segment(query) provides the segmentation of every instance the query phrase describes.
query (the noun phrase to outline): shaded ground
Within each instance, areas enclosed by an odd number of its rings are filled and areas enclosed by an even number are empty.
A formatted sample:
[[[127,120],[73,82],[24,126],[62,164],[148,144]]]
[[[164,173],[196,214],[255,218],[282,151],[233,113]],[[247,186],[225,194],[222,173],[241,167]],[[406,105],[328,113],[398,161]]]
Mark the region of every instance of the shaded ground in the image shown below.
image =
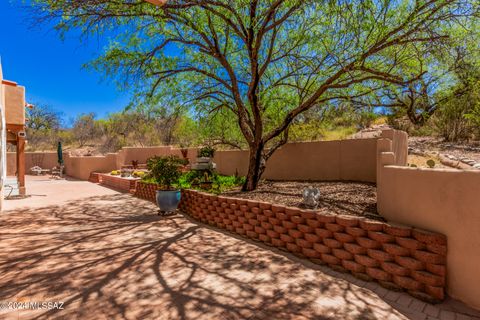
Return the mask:
[[[96,196],[98,185],[78,182],[75,186],[87,189],[91,186],[91,196],[41,208],[26,208],[0,213],[0,301],[64,301],[64,310],[40,310],[34,311],[0,310],[0,319],[258,319],[428,319],[445,318],[472,319],[463,315],[473,312],[462,305],[451,301],[434,307],[402,293],[389,291],[373,283],[367,283],[251,241],[205,226],[180,215],[161,217],[156,216],[157,208],[151,203],[118,193]],[[63,181],[63,187],[69,189],[71,181]]]
[[[241,198],[258,200],[295,207],[304,207],[302,193],[305,188],[311,186],[319,188],[321,195],[319,209],[327,210],[332,213],[365,216],[377,219],[381,219],[376,210],[376,188],[375,184],[352,182],[314,182],[288,181],[284,182],[274,181],[261,182],[257,190],[250,192],[241,192],[237,190],[226,192],[225,195]]]

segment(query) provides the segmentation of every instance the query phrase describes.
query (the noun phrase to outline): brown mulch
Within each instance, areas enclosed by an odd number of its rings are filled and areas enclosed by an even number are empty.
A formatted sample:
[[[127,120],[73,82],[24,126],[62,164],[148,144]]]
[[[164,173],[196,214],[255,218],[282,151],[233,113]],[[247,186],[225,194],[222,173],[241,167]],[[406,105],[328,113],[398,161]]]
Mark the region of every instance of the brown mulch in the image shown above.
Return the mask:
[[[316,209],[336,214],[343,214],[368,217],[382,221],[382,217],[378,215],[376,207],[376,188],[375,184],[354,182],[322,182],[300,181],[265,181],[260,183],[256,191],[248,192],[242,192],[237,189],[224,192],[223,195],[246,199],[262,201],[294,207],[304,208],[302,192],[307,187],[312,186],[320,189],[320,206]]]

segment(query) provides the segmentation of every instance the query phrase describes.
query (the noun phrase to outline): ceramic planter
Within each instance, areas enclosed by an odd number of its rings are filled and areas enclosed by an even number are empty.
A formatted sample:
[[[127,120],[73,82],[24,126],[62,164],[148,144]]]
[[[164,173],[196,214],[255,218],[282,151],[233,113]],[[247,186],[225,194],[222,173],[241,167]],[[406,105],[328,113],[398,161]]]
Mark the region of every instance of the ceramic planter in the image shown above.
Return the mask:
[[[181,194],[180,190],[157,190],[156,193],[156,200],[157,204],[160,209],[161,212],[172,212],[176,210],[179,204],[181,196]]]

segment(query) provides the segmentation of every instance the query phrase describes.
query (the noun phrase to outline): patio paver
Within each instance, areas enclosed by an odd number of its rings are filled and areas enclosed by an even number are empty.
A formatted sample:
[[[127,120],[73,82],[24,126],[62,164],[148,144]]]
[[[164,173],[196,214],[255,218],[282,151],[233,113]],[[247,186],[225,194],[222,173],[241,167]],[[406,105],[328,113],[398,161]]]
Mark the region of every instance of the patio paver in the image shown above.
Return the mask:
[[[167,217],[156,216],[156,207],[151,203],[108,190],[107,194],[97,195],[98,186],[91,184],[91,196],[49,205],[48,207],[23,207],[0,214],[0,301],[61,301],[65,303],[65,310],[46,310],[26,311],[0,310],[0,318],[5,319],[273,319],[428,319],[441,318],[450,313],[459,318],[473,319],[475,312],[456,302],[433,306],[401,293],[394,293],[375,284],[365,282],[254,242],[205,226],[179,214]]]

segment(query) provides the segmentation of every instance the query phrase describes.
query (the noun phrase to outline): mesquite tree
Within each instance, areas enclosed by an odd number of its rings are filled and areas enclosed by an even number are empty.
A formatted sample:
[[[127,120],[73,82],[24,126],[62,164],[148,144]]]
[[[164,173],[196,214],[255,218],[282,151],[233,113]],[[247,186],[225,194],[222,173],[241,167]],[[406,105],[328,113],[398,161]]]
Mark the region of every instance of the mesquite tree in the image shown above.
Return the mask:
[[[213,0],[170,0],[160,8],[139,0],[36,0],[39,15],[58,19],[58,28],[63,31],[80,27],[87,34],[108,29],[120,30],[112,44],[92,66],[102,69],[112,76],[152,95],[172,95],[193,107],[200,113],[207,114],[223,109],[230,110],[250,149],[248,172],[244,190],[252,190],[256,188],[269,157],[288,140],[288,129],[293,120],[307,110],[349,96],[360,97],[391,83],[402,85],[419,78],[425,71],[416,64],[408,64],[409,60],[428,52],[429,47],[448,39],[450,26],[455,23],[464,23],[478,14],[477,0]]]

